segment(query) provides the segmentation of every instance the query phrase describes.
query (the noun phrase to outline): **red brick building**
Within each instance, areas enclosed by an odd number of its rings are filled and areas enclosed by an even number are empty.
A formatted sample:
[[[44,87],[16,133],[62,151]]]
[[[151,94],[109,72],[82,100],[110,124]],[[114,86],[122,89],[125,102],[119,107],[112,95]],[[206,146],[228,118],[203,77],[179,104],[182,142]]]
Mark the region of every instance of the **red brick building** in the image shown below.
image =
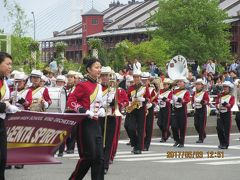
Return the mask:
[[[77,62],[81,62],[82,57],[88,52],[87,39],[93,37],[102,39],[106,48],[113,48],[119,42],[126,39],[136,43],[150,39],[147,32],[157,29],[153,26],[147,26],[146,22],[159,8],[158,0],[147,0],[140,2],[133,0],[126,4],[120,4],[119,2],[110,4],[108,8],[102,12],[98,12],[97,10],[93,9],[82,15],[82,21],[60,32],[53,32],[53,37],[41,41],[42,55],[42,60],[48,61],[55,55],[54,45],[56,42],[63,41],[68,44],[65,54],[66,59],[71,59]],[[222,0],[219,5],[220,8],[225,10],[232,18],[225,21],[227,23],[231,23],[231,30],[232,34],[231,45],[232,53],[236,54],[240,57],[240,0]]]

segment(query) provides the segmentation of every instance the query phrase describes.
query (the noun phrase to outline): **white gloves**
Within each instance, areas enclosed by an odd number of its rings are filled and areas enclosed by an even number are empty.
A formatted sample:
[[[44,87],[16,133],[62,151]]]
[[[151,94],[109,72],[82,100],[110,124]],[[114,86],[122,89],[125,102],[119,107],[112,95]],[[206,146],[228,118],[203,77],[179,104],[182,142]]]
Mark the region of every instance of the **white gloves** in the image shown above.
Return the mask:
[[[178,98],[177,96],[173,95],[172,99],[173,99],[174,102],[176,102]]]
[[[47,109],[49,106],[48,102],[44,101],[44,109]]]
[[[105,117],[106,113],[105,114],[105,109],[104,108],[100,108],[97,113],[97,116],[100,117]]]
[[[109,98],[108,96],[107,102],[108,104],[112,103],[113,99],[114,98],[110,96]]]
[[[89,110],[87,110],[86,113],[90,118],[93,118],[94,116],[94,112],[93,112]]]
[[[20,111],[20,109],[14,105],[12,105],[8,102],[6,102],[6,112],[9,113],[15,113],[19,111]]]
[[[147,108],[148,109],[152,107],[152,103],[148,103],[146,104]]]
[[[145,98],[143,97],[137,97],[137,100],[141,102],[144,102],[145,100]]]

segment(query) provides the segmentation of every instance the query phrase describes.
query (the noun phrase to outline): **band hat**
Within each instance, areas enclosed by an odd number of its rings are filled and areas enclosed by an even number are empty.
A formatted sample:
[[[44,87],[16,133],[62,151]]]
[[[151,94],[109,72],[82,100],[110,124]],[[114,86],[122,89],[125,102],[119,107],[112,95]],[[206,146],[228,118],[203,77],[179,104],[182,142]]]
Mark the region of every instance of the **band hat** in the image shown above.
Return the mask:
[[[223,86],[227,86],[231,88],[234,88],[234,84],[229,81],[224,81],[222,85]]]
[[[70,70],[67,74],[66,76],[74,76],[78,73],[72,70]]]
[[[158,78],[158,74],[153,74],[155,75],[150,74],[150,78],[157,79]]]
[[[180,81],[184,81],[182,82],[187,83],[189,81],[185,78],[187,77],[177,77],[179,78],[175,79],[175,82]]]
[[[141,76],[142,73],[141,70],[137,70],[133,71],[133,76]]]
[[[105,67],[104,65],[101,69],[101,74],[108,74],[112,72],[112,71],[111,67],[107,66]]]
[[[15,73],[14,78],[15,81],[20,80],[26,80],[27,77],[24,72],[17,72],[19,73]]]
[[[150,77],[150,73],[148,72],[142,72],[141,75],[141,79],[149,79]]]
[[[81,74],[83,73],[77,72],[76,73],[75,78],[78,78],[83,79],[85,77]]]
[[[14,75],[18,73],[22,73],[20,71],[14,70],[11,72],[11,75]]]
[[[196,84],[200,84],[205,85],[205,81],[204,83],[203,79],[200,78],[198,79],[193,83]]]
[[[163,84],[172,84],[174,82],[169,78],[164,78]]]
[[[41,78],[42,81],[47,82],[48,80],[48,78],[44,75],[42,75]]]
[[[32,70],[31,74],[29,75],[33,77],[39,77],[40,79],[43,74],[40,70]]]
[[[56,79],[56,81],[61,81],[66,82],[66,77],[63,75],[58,75]]]

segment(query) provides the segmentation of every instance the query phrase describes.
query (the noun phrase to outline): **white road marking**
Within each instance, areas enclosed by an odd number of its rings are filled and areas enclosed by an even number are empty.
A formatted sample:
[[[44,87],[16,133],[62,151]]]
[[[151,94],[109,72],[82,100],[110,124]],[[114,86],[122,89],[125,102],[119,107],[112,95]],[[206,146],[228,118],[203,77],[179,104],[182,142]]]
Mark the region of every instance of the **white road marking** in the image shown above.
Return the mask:
[[[117,154],[116,159],[125,158],[132,158],[141,157],[145,157],[158,156],[156,157],[165,155],[166,157],[166,153],[155,153],[151,154],[135,154],[121,155],[118,156]]]
[[[229,165],[240,164],[240,160],[236,160],[238,161],[226,161],[216,162],[202,163],[198,163],[196,164],[210,165],[217,165],[215,166],[220,165]]]
[[[217,158],[202,158],[188,159],[184,159],[170,160],[170,159],[162,161],[154,161],[152,162],[169,163],[178,163],[189,162],[204,161],[221,161],[233,159],[240,159],[240,156],[235,156],[231,157]]]

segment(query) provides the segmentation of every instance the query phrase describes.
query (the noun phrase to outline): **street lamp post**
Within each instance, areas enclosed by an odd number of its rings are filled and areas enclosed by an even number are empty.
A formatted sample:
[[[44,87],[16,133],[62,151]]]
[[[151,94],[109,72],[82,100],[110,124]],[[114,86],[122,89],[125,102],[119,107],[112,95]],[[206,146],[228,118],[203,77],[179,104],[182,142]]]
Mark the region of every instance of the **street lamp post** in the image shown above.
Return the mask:
[[[31,12],[32,16],[33,15],[34,29],[34,39],[35,41],[36,29],[36,25],[35,16],[34,12]]]

